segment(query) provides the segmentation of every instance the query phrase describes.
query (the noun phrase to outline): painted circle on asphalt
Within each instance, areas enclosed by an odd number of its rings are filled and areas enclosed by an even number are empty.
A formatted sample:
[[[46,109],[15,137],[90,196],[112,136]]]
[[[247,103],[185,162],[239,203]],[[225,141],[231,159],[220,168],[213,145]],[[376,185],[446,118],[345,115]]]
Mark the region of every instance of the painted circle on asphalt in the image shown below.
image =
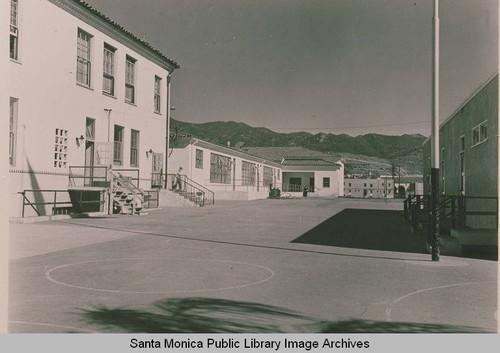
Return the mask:
[[[45,275],[49,281],[62,285],[80,289],[115,293],[158,294],[190,292],[200,292],[233,289],[259,284],[269,280],[274,276],[274,272],[269,268],[259,265],[242,262],[213,259],[167,258],[126,258],[124,259],[116,259],[96,260],[65,264],[48,270]]]
[[[9,321],[9,332],[12,333],[59,333],[63,330],[68,333],[73,332],[98,333],[98,331],[89,330],[72,326],[62,325],[46,323],[30,322],[18,321]],[[15,328],[11,327],[15,325]]]
[[[463,325],[464,322],[475,323],[477,327],[482,327],[485,323],[489,323],[492,329],[497,326],[497,317],[495,316],[497,312],[497,282],[465,282],[445,285],[423,289],[408,293],[391,302],[386,309],[386,321],[393,321],[392,314],[396,307],[400,307],[399,313],[400,321],[407,321],[410,317],[418,322],[435,323],[443,322],[443,313],[446,313],[446,324]],[[420,308],[417,312],[410,310],[411,315],[405,312],[405,304],[411,306]]]
[[[466,261],[449,259],[441,259],[438,261],[424,261],[406,260],[405,263],[413,265],[423,266],[438,267],[461,267],[468,266],[470,265]]]

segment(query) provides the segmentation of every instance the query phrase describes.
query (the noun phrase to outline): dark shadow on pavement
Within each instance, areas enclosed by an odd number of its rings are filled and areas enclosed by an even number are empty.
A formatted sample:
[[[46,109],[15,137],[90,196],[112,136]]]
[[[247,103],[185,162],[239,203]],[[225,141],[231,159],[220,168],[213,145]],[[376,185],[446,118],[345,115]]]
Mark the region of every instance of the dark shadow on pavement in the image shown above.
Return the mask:
[[[384,210],[350,209],[345,209],[292,241],[294,243],[300,243],[372,250],[418,253],[426,253],[425,244],[425,239],[420,235],[411,232],[404,220],[402,211]]]
[[[488,332],[486,329],[479,328],[449,325],[376,321],[356,319],[332,322],[324,321],[279,307],[255,303],[199,297],[195,298],[176,298],[166,299],[156,302],[150,310],[135,310],[124,308],[97,308],[93,310],[84,310],[82,314],[85,321],[93,325],[99,325],[107,332],[148,333],[295,333],[299,332],[312,333],[471,333]]]

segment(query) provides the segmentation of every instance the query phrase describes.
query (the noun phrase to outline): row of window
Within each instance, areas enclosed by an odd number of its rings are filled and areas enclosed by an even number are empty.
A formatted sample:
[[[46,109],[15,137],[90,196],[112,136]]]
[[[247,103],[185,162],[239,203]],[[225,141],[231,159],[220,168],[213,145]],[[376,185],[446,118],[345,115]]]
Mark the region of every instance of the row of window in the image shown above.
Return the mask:
[[[385,184],[383,181],[381,185],[383,188],[385,185]],[[369,187],[373,187],[373,184],[371,183],[370,182]],[[348,183],[348,186],[351,187],[352,185],[352,183]],[[391,187],[391,183],[389,181],[388,186],[389,187]],[[367,183],[364,183],[364,187],[367,187]],[[346,182],[344,182],[344,186],[346,186]]]
[[[59,168],[63,168],[67,167],[68,157],[68,130],[61,128],[55,128],[53,166]],[[17,126],[19,99],[11,97],[10,102],[9,127],[9,166],[15,166],[16,158]],[[124,127],[115,124],[114,130],[113,163],[117,165],[123,165],[123,145]],[[131,128],[130,143],[130,167],[139,167],[139,140],[140,132]],[[95,138],[95,120],[87,117],[86,122],[86,137],[87,143],[93,143]]]
[[[344,191],[350,193],[353,191],[356,192],[370,192],[368,193],[373,194],[373,191],[378,192],[380,194],[384,194],[384,190],[375,190],[357,189],[349,189],[345,188]],[[393,193],[392,192],[391,189],[388,189],[387,192],[389,194]]]
[[[124,133],[125,128],[122,126],[114,125],[114,130],[113,153],[113,164],[121,166],[123,165]],[[139,143],[140,131],[131,128],[130,141],[130,167],[139,167]]]
[[[92,79],[92,62],[91,49],[92,35],[78,28],[77,41],[77,62],[76,79],[78,83],[87,87],[91,87]],[[116,76],[115,63],[115,55],[117,49],[107,43],[104,43],[103,54],[103,66],[102,89],[103,93],[114,97],[116,94],[115,80]],[[19,60],[19,29],[20,25],[19,10],[19,0],[11,0],[10,7],[10,58],[13,60]],[[127,54],[125,65],[125,101],[132,104],[136,104],[137,97],[136,90],[137,77],[136,70],[136,66],[137,60]],[[162,78],[155,76],[153,91],[154,97],[154,112],[161,114],[161,86]]]
[[[211,153],[210,160],[210,182],[215,183],[222,183],[227,184],[231,183],[231,166],[232,162],[230,157],[222,156],[217,154]],[[250,162],[242,161],[242,185],[255,185],[255,177],[257,169],[255,164]],[[264,185],[268,185],[273,184],[273,169],[270,167],[264,166],[263,171],[263,181]],[[195,167],[201,169],[203,168],[203,150],[196,149],[195,162]],[[278,181],[279,179],[279,170],[278,172]]]
[[[302,178],[300,177],[290,177],[289,180],[289,184],[292,186],[296,186],[296,188],[289,188],[295,191],[300,191],[302,187]],[[323,177],[322,181],[323,183],[323,188],[329,188],[330,186],[330,177]],[[309,185],[312,191],[315,187],[315,180],[314,178],[310,178]]]
[[[92,63],[91,62],[91,47],[92,35],[78,28],[77,49],[77,71],[76,78],[78,83],[90,88],[92,79],[91,72]],[[112,96],[116,96],[115,87],[116,76],[115,63],[115,58],[117,49],[107,43],[104,43],[103,54],[103,76],[102,89],[103,93]],[[127,103],[136,104],[137,65],[137,60],[126,54],[125,67],[125,100]],[[161,113],[161,86],[162,78],[155,76],[153,89],[154,101],[154,113]]]
[[[471,146],[472,148],[481,144],[487,141],[488,135],[488,121],[486,120],[475,126],[472,130],[472,139]],[[465,138],[465,134],[460,137],[459,163],[460,175],[460,193],[465,195],[465,149],[466,145]],[[441,148],[440,155],[441,193],[444,194],[446,193],[446,173],[445,152],[445,148]],[[430,166],[430,157],[429,159],[429,168]]]

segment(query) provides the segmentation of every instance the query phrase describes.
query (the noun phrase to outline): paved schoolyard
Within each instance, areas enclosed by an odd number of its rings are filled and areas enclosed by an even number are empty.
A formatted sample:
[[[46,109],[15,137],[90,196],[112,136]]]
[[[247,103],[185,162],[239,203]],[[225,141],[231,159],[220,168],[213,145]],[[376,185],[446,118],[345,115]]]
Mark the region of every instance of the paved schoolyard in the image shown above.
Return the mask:
[[[396,202],[307,198],[303,199],[243,201],[219,201],[216,205],[202,208],[164,208],[140,217],[124,216],[64,220],[26,224],[11,224],[10,253],[9,332],[253,332],[496,332],[498,319],[497,302],[497,262],[444,256],[435,264],[402,222],[402,203]]]

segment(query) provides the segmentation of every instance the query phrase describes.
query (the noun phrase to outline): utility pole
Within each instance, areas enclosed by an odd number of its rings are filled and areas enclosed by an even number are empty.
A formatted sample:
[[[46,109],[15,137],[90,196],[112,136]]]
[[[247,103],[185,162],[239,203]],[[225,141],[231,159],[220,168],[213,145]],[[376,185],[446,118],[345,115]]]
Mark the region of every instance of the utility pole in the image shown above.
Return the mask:
[[[432,236],[431,242],[432,250],[432,261],[439,261],[440,252],[439,245],[440,230],[439,227],[439,198],[438,194],[439,190],[439,107],[439,10],[439,0],[434,0],[433,35],[433,63],[432,104],[431,149],[431,196]]]

